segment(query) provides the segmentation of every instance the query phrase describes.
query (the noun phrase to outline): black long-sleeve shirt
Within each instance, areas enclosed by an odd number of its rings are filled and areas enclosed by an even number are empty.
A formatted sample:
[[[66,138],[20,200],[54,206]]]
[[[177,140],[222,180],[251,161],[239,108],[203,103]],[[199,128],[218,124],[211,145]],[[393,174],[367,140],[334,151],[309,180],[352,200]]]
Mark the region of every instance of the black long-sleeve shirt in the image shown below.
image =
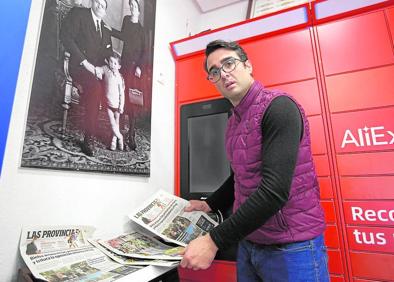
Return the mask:
[[[303,132],[303,124],[301,115],[298,108],[294,102],[286,96],[279,96],[273,100],[267,109],[262,119],[261,128],[263,135],[261,157],[262,162],[261,171],[262,179],[256,190],[239,208],[239,209],[222,223],[210,231],[210,235],[219,249],[223,249],[241,240],[246,236],[257,229],[282,208],[288,199],[291,184],[297,158],[299,145]],[[211,195],[207,200],[208,205],[214,210],[219,210],[223,211],[229,208],[234,203],[234,180],[232,174],[216,192]]]

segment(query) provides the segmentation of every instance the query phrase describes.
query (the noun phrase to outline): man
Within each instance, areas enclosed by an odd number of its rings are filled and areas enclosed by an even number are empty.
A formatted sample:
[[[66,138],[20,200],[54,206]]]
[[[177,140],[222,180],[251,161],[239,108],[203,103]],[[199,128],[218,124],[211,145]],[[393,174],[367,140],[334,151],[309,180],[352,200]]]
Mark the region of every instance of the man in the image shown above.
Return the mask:
[[[38,238],[37,235],[33,235],[32,241],[28,244],[27,243],[26,250],[26,254],[28,255],[32,255],[41,253],[41,250],[38,241],[37,242]]]
[[[73,7],[63,21],[60,37],[65,49],[71,54],[70,63],[70,71],[73,79],[82,86],[82,97],[85,109],[84,128],[84,139],[81,147],[83,152],[88,156],[92,156],[94,148],[93,138],[96,134],[100,101],[103,94],[102,82],[100,80],[102,75],[96,67],[104,65],[106,59],[112,52],[111,38],[109,29],[102,20],[106,14],[107,4],[107,0],[92,0],[92,4],[91,8]]]
[[[219,92],[233,104],[233,113],[228,122],[226,136],[226,151],[234,174],[210,197],[205,201],[191,200],[185,211],[199,210],[207,212],[219,209],[224,210],[233,204],[233,215],[205,235],[194,240],[186,247],[180,266],[197,270],[209,267],[218,249],[224,249],[233,243],[240,242],[237,257],[237,281],[328,281],[327,256],[322,233],[325,229],[324,216],[320,203],[319,189],[311,152],[309,125],[302,107],[290,96],[284,92],[267,90],[259,82],[254,80],[252,73],[252,65],[243,49],[237,43],[218,40],[207,44],[205,67],[210,81],[214,83]]]

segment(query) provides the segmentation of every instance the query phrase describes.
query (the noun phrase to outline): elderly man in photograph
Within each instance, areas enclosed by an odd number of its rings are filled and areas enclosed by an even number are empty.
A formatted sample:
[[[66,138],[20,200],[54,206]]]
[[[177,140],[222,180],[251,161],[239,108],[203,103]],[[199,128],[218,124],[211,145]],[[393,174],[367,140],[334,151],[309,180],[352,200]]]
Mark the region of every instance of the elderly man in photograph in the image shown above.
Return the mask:
[[[96,135],[100,102],[103,92],[103,88],[101,78],[101,74],[96,67],[104,65],[106,57],[112,53],[110,29],[102,20],[106,13],[108,6],[107,0],[92,0],[91,8],[76,7],[72,8],[63,21],[60,36],[62,42],[67,52],[71,53],[70,62],[70,73],[74,81],[82,86],[82,92],[81,99],[84,106],[84,139],[81,148],[84,153],[89,156],[93,156],[94,146],[93,137]]]

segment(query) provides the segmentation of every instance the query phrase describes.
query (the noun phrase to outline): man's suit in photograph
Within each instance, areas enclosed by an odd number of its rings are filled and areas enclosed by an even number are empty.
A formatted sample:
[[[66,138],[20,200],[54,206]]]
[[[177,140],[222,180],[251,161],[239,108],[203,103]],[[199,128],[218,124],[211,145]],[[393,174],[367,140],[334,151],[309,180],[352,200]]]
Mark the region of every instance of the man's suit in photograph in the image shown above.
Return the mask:
[[[112,48],[110,30],[101,19],[100,29],[98,29],[93,17],[91,9],[87,8],[73,7],[63,21],[60,36],[62,42],[66,50],[71,55],[70,60],[70,73],[74,81],[82,86],[82,91],[81,98],[84,104],[85,109],[84,126],[84,145],[92,141],[92,137],[96,136],[96,132],[98,120],[98,114],[100,102],[103,95],[103,90],[102,81],[98,79],[95,75],[86,70],[82,63],[85,59],[94,66],[103,66],[105,63],[105,58],[112,54]]]

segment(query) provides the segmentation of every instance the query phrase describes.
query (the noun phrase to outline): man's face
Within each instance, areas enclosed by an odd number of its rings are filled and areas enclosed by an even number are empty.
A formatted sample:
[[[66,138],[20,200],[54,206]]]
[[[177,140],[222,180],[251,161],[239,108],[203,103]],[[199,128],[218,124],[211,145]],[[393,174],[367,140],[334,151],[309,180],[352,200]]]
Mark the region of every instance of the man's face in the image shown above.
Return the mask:
[[[106,1],[102,0],[92,0],[92,10],[95,15],[99,18],[101,19],[106,15],[106,11],[107,7]]]
[[[243,62],[238,61],[233,71],[229,72],[225,72],[221,69],[221,78],[214,84],[223,97],[227,98],[234,106],[238,105],[238,104],[247,92],[254,80],[252,76],[252,67],[249,61]],[[232,50],[220,48],[211,53],[207,58],[207,66],[208,72],[214,68],[220,69],[225,61],[231,58],[240,59],[236,52]]]
[[[131,16],[137,18],[139,17],[140,13],[137,2],[134,0],[132,2],[131,0],[130,6]]]

